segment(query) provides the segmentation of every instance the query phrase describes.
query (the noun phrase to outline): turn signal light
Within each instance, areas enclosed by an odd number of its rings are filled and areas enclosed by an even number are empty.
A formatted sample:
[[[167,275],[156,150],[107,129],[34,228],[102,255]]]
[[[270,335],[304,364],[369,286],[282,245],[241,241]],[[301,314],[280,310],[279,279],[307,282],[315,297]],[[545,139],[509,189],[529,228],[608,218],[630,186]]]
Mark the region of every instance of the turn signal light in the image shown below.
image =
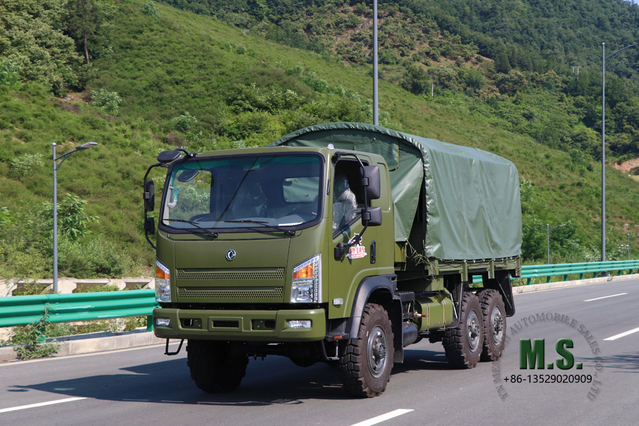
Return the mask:
[[[310,263],[310,264],[294,272],[293,277],[293,279],[308,278],[313,277],[313,263]]]

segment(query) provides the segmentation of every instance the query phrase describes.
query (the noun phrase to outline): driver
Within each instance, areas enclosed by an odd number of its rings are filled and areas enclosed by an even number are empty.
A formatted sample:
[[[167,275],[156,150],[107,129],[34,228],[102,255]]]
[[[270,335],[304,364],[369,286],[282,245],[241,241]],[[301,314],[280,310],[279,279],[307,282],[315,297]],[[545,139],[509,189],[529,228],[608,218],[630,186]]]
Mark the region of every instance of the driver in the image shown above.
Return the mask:
[[[264,193],[261,185],[259,181],[255,179],[248,180],[248,178],[239,189],[232,206],[231,205],[230,211],[233,217],[237,219],[241,218],[262,217],[266,217],[267,205],[267,199]]]
[[[351,190],[346,176],[342,174],[336,174],[333,195],[333,230],[341,229],[354,218],[359,212],[357,205],[356,195]]]

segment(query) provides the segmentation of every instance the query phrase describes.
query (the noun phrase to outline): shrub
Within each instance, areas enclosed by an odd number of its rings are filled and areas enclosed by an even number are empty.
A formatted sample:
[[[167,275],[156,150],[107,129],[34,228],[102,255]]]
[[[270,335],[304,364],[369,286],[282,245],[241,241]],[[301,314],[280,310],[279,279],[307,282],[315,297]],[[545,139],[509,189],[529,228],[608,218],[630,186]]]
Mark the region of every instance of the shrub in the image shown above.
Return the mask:
[[[307,127],[321,122],[320,118],[314,115],[305,112],[299,111],[295,111],[285,121],[286,129],[287,132],[290,133],[299,129]]]
[[[29,359],[33,359],[47,357],[57,353],[59,345],[55,343],[42,343],[46,338],[46,330],[48,325],[50,325],[48,310],[47,307],[41,319],[33,323],[23,327],[16,327],[14,330],[14,336],[10,339],[17,354],[17,358],[22,360]]]
[[[104,292],[110,292],[119,291],[119,287],[116,285],[103,285],[97,284],[90,287],[80,288],[82,289],[76,289],[75,293],[83,293]]]
[[[520,91],[525,90],[528,84],[526,77],[522,73],[513,70],[508,73],[499,75],[497,79],[496,84],[502,94],[512,95]]]
[[[3,85],[11,87],[15,86],[19,81],[20,66],[10,60],[6,59],[1,61],[0,62],[0,85]]]
[[[459,88],[459,83],[458,74],[456,70],[450,67],[444,65],[438,66],[440,67],[430,69],[429,72],[434,78],[435,81],[438,86],[444,89],[448,89],[455,90]]]
[[[309,86],[314,90],[321,93],[327,92],[329,91],[329,87],[327,81],[322,79],[314,79],[309,82]]]
[[[421,67],[417,65],[410,65],[407,69],[403,79],[400,84],[401,87],[409,91],[414,94],[419,95],[426,93],[430,86],[431,82],[427,72]]]
[[[107,114],[112,115],[117,115],[119,108],[119,106],[122,101],[117,92],[110,92],[104,89],[100,89],[99,91],[91,91],[91,95],[92,103],[95,106],[101,107],[103,111]]]
[[[182,133],[188,133],[191,128],[196,125],[198,120],[187,112],[177,117],[175,117],[171,120],[171,124],[174,129]]]
[[[7,207],[2,206],[1,208],[0,206],[0,229],[5,228],[11,224],[12,223],[11,219],[11,215]]]
[[[129,265],[129,261],[126,255],[116,248],[114,244],[106,240],[102,234],[96,238],[82,243],[71,241],[67,239],[61,239],[59,245],[59,269],[66,275],[71,276],[91,278],[108,277],[113,278],[123,276],[128,269]]]
[[[38,295],[43,294],[48,285],[39,283],[34,281],[23,284],[25,285],[13,291],[12,295],[17,296]]]
[[[41,154],[25,154],[10,161],[10,169],[12,177],[18,178],[18,179],[35,174],[38,168],[43,166],[44,164],[42,160],[44,156]]]
[[[482,73],[482,72],[474,68],[470,68],[460,72],[460,76],[463,80],[466,86],[477,91],[482,89],[486,83],[486,79]]]
[[[160,14],[159,10],[155,4],[154,2],[151,1],[147,2],[143,5],[143,13],[152,17],[157,20],[160,16]]]

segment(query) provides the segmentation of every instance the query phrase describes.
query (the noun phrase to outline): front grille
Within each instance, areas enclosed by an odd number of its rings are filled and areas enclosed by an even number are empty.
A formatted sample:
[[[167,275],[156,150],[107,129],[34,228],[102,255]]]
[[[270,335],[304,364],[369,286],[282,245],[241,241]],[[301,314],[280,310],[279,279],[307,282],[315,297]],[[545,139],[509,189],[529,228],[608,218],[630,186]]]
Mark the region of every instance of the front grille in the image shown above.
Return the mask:
[[[245,288],[198,288],[178,287],[178,297],[197,299],[248,299],[281,300],[283,295],[283,287],[267,287]]]
[[[284,280],[284,268],[277,268],[275,269],[260,269],[238,270],[201,271],[183,270],[178,269],[177,274],[178,280],[255,280]]]

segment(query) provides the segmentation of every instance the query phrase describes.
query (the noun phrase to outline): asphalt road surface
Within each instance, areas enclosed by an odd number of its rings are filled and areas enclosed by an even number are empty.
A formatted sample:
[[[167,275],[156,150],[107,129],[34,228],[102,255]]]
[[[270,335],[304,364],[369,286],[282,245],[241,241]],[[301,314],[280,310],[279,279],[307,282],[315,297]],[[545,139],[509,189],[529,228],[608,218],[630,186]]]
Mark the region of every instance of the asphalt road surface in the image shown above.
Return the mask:
[[[189,376],[184,350],[176,357],[163,356],[163,346],[156,346],[77,356],[0,364],[0,425],[249,425],[253,426],[324,425],[330,426],[411,425],[638,425],[639,418],[639,280],[606,283],[516,295],[517,314],[508,320],[509,342],[499,363],[481,363],[473,370],[455,370],[448,367],[441,344],[424,342],[407,347],[405,364],[396,364],[387,390],[381,397],[369,399],[351,399],[342,392],[338,370],[323,363],[301,369],[287,359],[276,356],[250,361],[245,379],[237,390],[229,394],[209,395],[196,388]],[[521,341],[534,343],[542,339],[545,346],[544,369],[520,368]],[[570,356],[560,356],[555,345],[564,338],[561,349],[574,357],[572,368],[561,370],[559,365],[570,366]]]

